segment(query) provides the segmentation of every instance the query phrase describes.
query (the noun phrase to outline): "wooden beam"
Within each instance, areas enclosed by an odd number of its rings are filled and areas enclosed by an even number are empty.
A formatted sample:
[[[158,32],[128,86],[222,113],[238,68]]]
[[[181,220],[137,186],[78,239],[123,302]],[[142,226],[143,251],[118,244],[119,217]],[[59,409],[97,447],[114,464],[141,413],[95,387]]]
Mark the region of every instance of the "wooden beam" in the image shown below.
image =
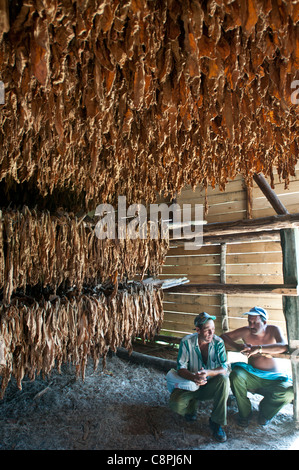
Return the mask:
[[[222,293],[239,295],[242,294],[263,294],[268,293],[280,295],[294,296],[298,296],[298,290],[297,285],[291,284],[292,285],[280,284],[221,284],[211,283],[209,284],[184,284],[180,286],[175,286],[165,290],[165,292],[170,293],[203,293],[224,294]]]
[[[230,243],[240,241],[246,242],[247,241],[257,240],[276,241],[280,241],[280,230],[264,230],[266,231],[253,232],[235,233],[225,235],[205,236],[203,238],[203,245],[217,244],[226,243]],[[176,245],[174,246],[183,246],[185,242],[191,241],[184,239],[170,239],[170,246]]]
[[[299,225],[299,213],[290,214],[278,215],[254,219],[246,219],[230,222],[220,222],[203,225],[203,239],[209,236],[221,236],[245,233],[251,233],[252,235],[256,232],[286,229],[287,228],[293,228]]]
[[[254,180],[261,190],[266,197],[269,202],[272,206],[276,213],[281,215],[285,214],[289,214],[289,213],[267,181],[262,173],[256,173],[252,176]]]
[[[121,347],[117,349],[116,355],[122,359],[124,359],[136,363],[151,367],[154,367],[167,373],[171,368],[176,368],[176,361],[171,360],[158,357],[140,353],[136,352],[129,353],[125,348]]]
[[[242,233],[250,231],[253,232],[257,232],[267,230],[278,230],[288,228],[294,228],[294,224],[299,224],[299,212],[294,214],[290,214],[278,215],[273,216],[254,219],[247,219],[230,222],[211,223],[203,226],[203,237],[236,233]]]

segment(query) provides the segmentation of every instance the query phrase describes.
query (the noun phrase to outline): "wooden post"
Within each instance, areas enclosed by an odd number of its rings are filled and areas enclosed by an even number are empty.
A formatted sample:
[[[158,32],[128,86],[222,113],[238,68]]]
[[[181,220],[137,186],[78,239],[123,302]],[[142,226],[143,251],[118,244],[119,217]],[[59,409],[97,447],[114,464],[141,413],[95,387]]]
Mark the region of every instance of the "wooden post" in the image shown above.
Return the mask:
[[[255,174],[254,173],[253,178],[272,206],[276,213],[281,215],[290,213],[288,211],[279,199],[267,181],[263,175],[264,174],[258,173],[260,174]]]
[[[283,296],[283,309],[286,321],[289,349],[291,353],[291,359],[294,393],[294,417],[296,425],[299,429],[299,345],[299,296]],[[281,242],[283,257],[283,270],[284,282],[291,282],[298,285],[299,275],[299,232],[297,228],[290,229],[285,229],[281,230]]]
[[[245,185],[246,195],[246,215],[247,219],[252,219],[252,210],[253,206],[252,191],[252,186],[247,184]]]
[[[227,332],[229,329],[228,323],[227,304],[227,295],[226,293],[222,293],[221,295],[220,293],[221,300],[221,304],[220,308],[221,314],[222,328],[222,332]],[[222,243],[221,246],[220,267],[220,281],[223,285],[224,284],[226,283],[226,254],[227,250],[226,249],[227,247],[226,243]]]

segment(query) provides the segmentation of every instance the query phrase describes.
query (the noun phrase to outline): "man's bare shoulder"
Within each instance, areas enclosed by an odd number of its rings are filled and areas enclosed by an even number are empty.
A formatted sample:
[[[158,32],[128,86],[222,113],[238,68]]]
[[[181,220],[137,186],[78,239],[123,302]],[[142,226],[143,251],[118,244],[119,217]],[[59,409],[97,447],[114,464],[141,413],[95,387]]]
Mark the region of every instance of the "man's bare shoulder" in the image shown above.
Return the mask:
[[[248,336],[251,335],[251,330],[249,326],[246,326],[239,328],[239,331],[242,336],[242,339],[244,339]]]
[[[270,332],[271,331],[281,331],[280,327],[279,327],[275,325],[271,325],[273,324],[269,325],[267,323],[266,328],[266,330]]]
[[[248,326],[244,326],[226,333],[226,335],[235,340],[242,339],[249,334],[250,334],[250,329]],[[225,336],[224,334],[223,336]]]
[[[284,340],[282,331],[280,327],[275,325],[267,325],[266,328],[266,334],[269,335],[274,338],[278,341],[281,341],[283,338]]]

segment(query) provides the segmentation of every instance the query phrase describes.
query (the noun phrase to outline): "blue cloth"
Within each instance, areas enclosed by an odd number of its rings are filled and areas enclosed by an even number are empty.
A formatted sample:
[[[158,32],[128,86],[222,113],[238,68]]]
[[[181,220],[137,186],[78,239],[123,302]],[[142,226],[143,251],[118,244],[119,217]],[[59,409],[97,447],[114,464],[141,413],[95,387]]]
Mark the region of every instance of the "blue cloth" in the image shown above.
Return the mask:
[[[236,363],[231,363],[231,367],[233,370],[236,366],[244,368],[246,371],[261,378],[271,380],[289,381],[291,385],[292,383],[292,379],[289,375],[281,373],[282,372],[266,371],[255,368],[249,364],[242,362],[234,362]]]

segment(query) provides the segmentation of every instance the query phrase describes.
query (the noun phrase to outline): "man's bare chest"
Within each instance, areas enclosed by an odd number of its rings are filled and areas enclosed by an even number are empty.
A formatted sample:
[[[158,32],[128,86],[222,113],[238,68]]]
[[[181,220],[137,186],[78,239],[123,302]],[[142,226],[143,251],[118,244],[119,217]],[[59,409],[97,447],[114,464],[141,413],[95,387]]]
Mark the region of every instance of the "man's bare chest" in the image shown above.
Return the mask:
[[[201,346],[200,348],[202,359],[204,364],[207,364],[208,360],[208,351],[209,345],[203,345],[205,346]]]
[[[276,342],[272,335],[271,334],[266,332],[266,333],[258,335],[259,334],[252,334],[249,332],[248,334],[244,335],[243,341],[248,344],[256,345],[269,344],[273,344]]]

